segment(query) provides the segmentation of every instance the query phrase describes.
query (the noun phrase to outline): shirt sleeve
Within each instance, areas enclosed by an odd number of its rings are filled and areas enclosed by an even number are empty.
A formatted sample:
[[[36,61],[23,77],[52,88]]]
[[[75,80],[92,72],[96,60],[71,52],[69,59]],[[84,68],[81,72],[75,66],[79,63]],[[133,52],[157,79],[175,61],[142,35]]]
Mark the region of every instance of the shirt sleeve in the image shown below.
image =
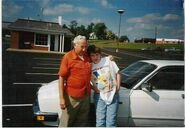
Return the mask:
[[[111,61],[109,57],[105,57],[105,58],[108,62],[110,64],[110,68],[111,70],[114,74],[118,73],[119,69],[116,63],[114,63],[116,62],[112,60]]]
[[[118,73],[119,69],[117,65],[114,61],[110,61],[111,69],[112,69],[114,73]]]
[[[66,55],[64,55],[63,59],[61,61],[60,68],[58,74],[59,76],[63,77],[67,76],[69,70],[68,69],[68,60]]]

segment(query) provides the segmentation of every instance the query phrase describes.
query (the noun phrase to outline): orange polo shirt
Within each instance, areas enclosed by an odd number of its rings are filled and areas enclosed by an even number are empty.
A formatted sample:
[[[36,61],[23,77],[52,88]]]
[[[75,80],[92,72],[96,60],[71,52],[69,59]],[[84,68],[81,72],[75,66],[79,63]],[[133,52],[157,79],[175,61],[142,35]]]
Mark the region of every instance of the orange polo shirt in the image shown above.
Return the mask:
[[[85,95],[90,95],[91,89],[90,83],[91,77],[91,67],[90,58],[86,55],[84,56],[84,60],[80,59],[77,55],[74,50],[71,50],[71,51],[65,54],[61,62],[60,68],[58,74],[60,76],[65,78],[66,82],[65,89],[64,91],[69,95],[75,97],[82,97]]]

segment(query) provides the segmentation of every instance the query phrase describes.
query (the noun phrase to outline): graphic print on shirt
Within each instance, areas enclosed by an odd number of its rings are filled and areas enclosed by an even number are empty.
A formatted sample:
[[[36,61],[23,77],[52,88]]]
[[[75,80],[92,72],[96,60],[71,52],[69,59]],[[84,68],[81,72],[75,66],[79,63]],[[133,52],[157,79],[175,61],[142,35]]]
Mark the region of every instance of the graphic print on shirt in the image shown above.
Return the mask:
[[[93,79],[92,79],[94,83],[95,83],[99,90],[104,90],[104,92],[106,92],[112,90],[114,83],[113,85],[113,80],[112,76],[110,72],[109,66],[105,66],[103,67],[97,68],[93,70],[93,76],[92,74]]]

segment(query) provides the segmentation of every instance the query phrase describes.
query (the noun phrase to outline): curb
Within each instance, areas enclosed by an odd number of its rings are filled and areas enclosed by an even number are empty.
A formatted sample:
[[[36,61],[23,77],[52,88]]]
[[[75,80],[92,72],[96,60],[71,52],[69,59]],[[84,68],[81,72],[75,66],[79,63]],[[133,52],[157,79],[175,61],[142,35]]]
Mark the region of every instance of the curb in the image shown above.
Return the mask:
[[[39,50],[35,50],[23,49],[19,49],[7,48],[6,51],[9,52],[20,52],[24,53],[22,52],[29,53],[36,53],[49,54],[57,54],[62,55],[60,54],[64,55],[66,52],[63,53],[61,52],[47,51]]]

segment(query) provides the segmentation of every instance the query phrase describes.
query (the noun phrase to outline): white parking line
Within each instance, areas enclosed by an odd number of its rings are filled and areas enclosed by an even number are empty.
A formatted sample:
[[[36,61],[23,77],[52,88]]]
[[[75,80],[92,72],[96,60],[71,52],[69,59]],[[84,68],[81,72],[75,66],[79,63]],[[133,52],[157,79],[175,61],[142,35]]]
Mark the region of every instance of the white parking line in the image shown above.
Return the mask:
[[[41,60],[60,60],[62,59],[50,58],[34,58],[32,59]]]
[[[49,73],[24,73],[27,75],[57,75],[59,74]]]
[[[2,107],[28,107],[26,106],[31,107],[34,105],[32,104],[8,104],[6,105],[2,105]]]
[[[13,83],[13,85],[26,85],[24,84],[29,85],[33,85],[44,84],[48,84],[46,83]]]
[[[142,58],[149,59],[153,59],[153,58],[140,55],[130,53],[126,52],[120,52],[120,51],[118,52],[124,54],[128,55]],[[102,49],[110,52],[111,52],[113,51],[106,49]]]
[[[112,55],[114,58],[121,59],[121,57],[119,57]],[[112,54],[108,54],[104,52],[101,52],[106,55],[110,55]]]
[[[48,69],[46,70],[51,69],[57,69],[58,70],[60,68],[56,68],[44,67],[32,67],[32,69]]]
[[[46,66],[59,66],[61,64],[56,63],[58,64],[54,63],[53,64],[49,63],[51,64],[43,63],[36,63],[36,65],[38,65],[43,66],[41,65]]]

